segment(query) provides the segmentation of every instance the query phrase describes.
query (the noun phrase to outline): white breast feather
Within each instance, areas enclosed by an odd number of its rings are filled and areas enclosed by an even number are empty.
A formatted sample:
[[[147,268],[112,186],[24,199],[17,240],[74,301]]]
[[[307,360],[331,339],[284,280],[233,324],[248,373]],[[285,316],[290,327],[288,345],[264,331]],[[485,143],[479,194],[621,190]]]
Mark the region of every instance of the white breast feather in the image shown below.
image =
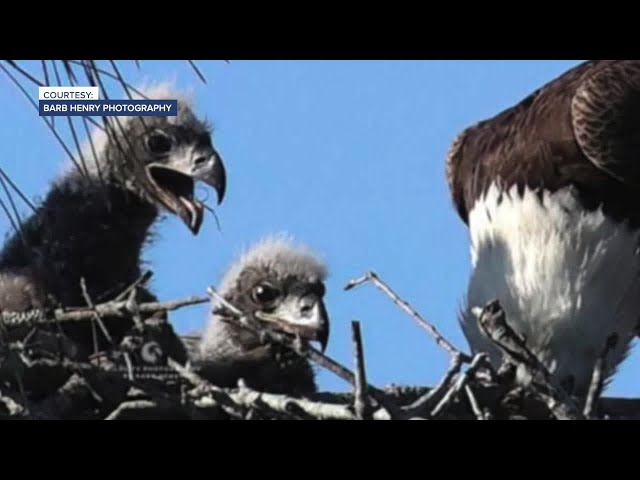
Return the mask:
[[[640,317],[640,257],[638,253],[639,233],[604,216],[602,211],[586,212],[576,200],[572,189],[567,188],[551,194],[545,193],[542,203],[534,192],[526,189],[523,197],[519,197],[515,187],[502,195],[502,201],[498,204],[499,190],[493,185],[485,196],[476,203],[470,213],[472,271],[461,321],[466,336],[474,352],[487,351],[493,362],[499,364],[501,355],[481,333],[477,325],[477,310],[497,298],[505,310],[509,324],[527,338],[527,344],[560,380],[572,374],[578,391],[588,388],[593,368],[608,336],[615,331],[619,336],[618,344],[606,359],[613,370],[625,358]]]

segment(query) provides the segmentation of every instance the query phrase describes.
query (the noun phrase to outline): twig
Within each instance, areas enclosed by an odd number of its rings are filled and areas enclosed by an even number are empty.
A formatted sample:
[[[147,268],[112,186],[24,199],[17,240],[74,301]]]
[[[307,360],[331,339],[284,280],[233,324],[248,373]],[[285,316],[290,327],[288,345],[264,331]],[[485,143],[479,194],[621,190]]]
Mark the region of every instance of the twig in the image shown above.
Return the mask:
[[[554,379],[545,366],[528,348],[524,339],[511,328],[507,322],[505,313],[499,302],[495,300],[485,306],[479,318],[479,324],[486,334],[515,364],[524,369],[532,379],[531,385],[533,389],[546,404],[550,411],[554,414],[556,418],[566,420],[583,418],[582,414],[576,406],[574,402],[562,388],[556,385]]]
[[[290,415],[295,412],[298,414],[302,413],[307,416],[320,420],[357,420],[358,418],[349,406],[344,404],[333,404],[298,398],[293,398],[286,395],[260,392],[241,384],[237,390],[229,393],[229,397],[240,406],[250,409],[263,410],[267,408],[274,412]],[[378,409],[371,415],[374,420],[391,420],[388,412],[383,409]],[[198,406],[209,406],[213,403],[211,398],[203,397],[194,403]]]
[[[4,311],[0,312],[0,319],[6,326],[14,326],[26,324],[41,324],[52,323],[53,321],[64,322],[84,321],[92,318],[97,313],[103,316],[108,316],[120,318],[128,318],[131,313],[128,309],[128,301],[111,301],[96,305],[92,308],[84,307],[62,308],[54,310],[49,317],[46,311],[38,309],[22,312],[16,312]],[[205,303],[209,301],[208,297],[193,296],[186,299],[166,302],[151,302],[139,304],[138,308],[141,313],[154,313],[174,310],[188,306]]]
[[[192,60],[188,60],[188,62],[195,72],[202,82],[206,84],[206,79],[199,69]]]
[[[140,313],[139,305],[136,299],[137,291],[137,287],[130,290],[127,300],[127,309],[131,314],[133,320],[135,324],[138,328],[142,328],[143,322]]]
[[[485,416],[481,409],[475,396],[469,384],[466,384],[464,387],[466,394],[473,412],[478,420],[486,420]]]
[[[144,285],[151,279],[153,275],[153,271],[147,270],[137,279],[129,286],[118,295],[113,301],[118,301],[123,300],[128,297],[128,295],[139,287]]]
[[[237,418],[243,418],[244,413],[223,389],[212,384],[205,379],[201,377],[196,373],[186,368],[171,358],[168,358],[168,365],[172,368],[183,378],[195,386],[198,390],[207,392],[215,396],[215,404],[224,411],[230,415]]]
[[[28,411],[27,408],[16,401],[15,395],[10,395],[5,392],[0,391],[0,404],[3,404],[6,410],[9,417],[22,417],[28,415]]]
[[[451,383],[456,375],[460,372],[463,363],[460,355],[457,354],[452,356],[450,365],[445,375],[437,385],[419,398],[409,406],[404,408],[408,415],[413,417],[414,416],[424,414],[432,409],[434,404],[440,401],[446,390],[450,388]]]
[[[422,317],[411,305],[396,294],[385,282],[381,280],[375,272],[369,272],[361,277],[351,280],[343,289],[348,290],[367,282],[371,282],[384,293],[400,308],[411,317],[424,329],[435,338],[437,344],[439,345],[452,355],[459,355],[463,362],[467,363],[473,360],[471,356],[462,352],[458,349],[442,336],[435,326]]]
[[[450,387],[445,395],[432,411],[430,415],[431,417],[435,417],[441,413],[447,405],[451,402],[455,395],[459,394],[473,374],[487,361],[487,357],[485,353],[481,353],[476,355],[475,355],[469,367],[465,372],[458,376],[458,378],[454,384]]]
[[[116,420],[124,414],[130,411],[135,410],[139,411],[142,410],[152,410],[161,409],[160,405],[157,402],[148,400],[136,400],[132,401],[127,401],[122,403],[110,414],[104,420]]]
[[[356,370],[355,379],[354,406],[358,418],[362,420],[370,419],[369,410],[369,405],[367,393],[367,384],[365,364],[360,325],[359,321],[352,321],[352,336],[354,347],[354,353]]]
[[[109,343],[113,346],[114,344],[112,338],[103,322],[100,313],[95,312],[92,318],[94,322],[98,324],[102,332]],[[86,281],[83,276],[80,281],[82,294],[88,307],[91,309],[94,309],[94,305],[92,300],[90,296],[86,285]],[[98,344],[94,329],[94,353],[98,353]]]
[[[602,352],[600,356],[596,360],[588,393],[583,413],[586,419],[592,418],[594,410],[602,391],[604,379],[603,373],[606,368],[606,360],[609,353],[616,345],[619,337],[614,333],[608,337]]]

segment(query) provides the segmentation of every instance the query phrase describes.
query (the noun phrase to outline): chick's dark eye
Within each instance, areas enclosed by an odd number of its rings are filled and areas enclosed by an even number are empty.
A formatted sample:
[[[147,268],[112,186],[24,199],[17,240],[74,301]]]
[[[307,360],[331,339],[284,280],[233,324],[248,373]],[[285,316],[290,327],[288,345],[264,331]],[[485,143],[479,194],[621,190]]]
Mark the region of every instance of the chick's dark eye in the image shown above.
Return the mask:
[[[163,134],[153,134],[148,137],[147,144],[149,149],[152,153],[157,154],[167,153],[171,148],[171,139],[167,136]]]
[[[266,284],[260,284],[255,287],[252,291],[252,295],[254,300],[259,303],[264,305],[269,304],[276,300],[281,293],[274,287],[270,285]]]

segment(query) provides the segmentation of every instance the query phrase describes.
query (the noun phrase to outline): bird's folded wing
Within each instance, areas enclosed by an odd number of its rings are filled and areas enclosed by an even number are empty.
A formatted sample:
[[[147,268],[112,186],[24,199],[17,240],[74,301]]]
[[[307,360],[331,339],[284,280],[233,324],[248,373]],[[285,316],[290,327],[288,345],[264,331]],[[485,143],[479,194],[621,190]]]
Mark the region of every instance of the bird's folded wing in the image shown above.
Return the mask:
[[[596,166],[625,183],[640,187],[640,60],[611,61],[594,70],[578,88],[571,104],[572,121],[576,140],[586,157]]]

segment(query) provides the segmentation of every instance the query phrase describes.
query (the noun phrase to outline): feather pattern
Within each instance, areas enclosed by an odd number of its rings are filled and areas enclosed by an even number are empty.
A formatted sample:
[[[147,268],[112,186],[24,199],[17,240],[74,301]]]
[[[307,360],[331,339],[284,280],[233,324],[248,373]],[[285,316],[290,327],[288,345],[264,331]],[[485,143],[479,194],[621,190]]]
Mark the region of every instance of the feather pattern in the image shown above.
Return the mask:
[[[610,333],[618,333],[620,340],[609,361],[608,380],[628,353],[640,319],[638,241],[640,225],[640,162],[640,60],[600,60],[584,62],[538,89],[517,104],[464,130],[454,141],[447,155],[445,172],[453,203],[461,219],[468,225],[471,237],[472,272],[460,321],[473,350],[490,351],[496,363],[501,356],[478,330],[477,310],[496,298],[504,304],[511,325],[526,337],[529,345],[561,380],[573,382],[575,392],[586,393],[592,367]]]

